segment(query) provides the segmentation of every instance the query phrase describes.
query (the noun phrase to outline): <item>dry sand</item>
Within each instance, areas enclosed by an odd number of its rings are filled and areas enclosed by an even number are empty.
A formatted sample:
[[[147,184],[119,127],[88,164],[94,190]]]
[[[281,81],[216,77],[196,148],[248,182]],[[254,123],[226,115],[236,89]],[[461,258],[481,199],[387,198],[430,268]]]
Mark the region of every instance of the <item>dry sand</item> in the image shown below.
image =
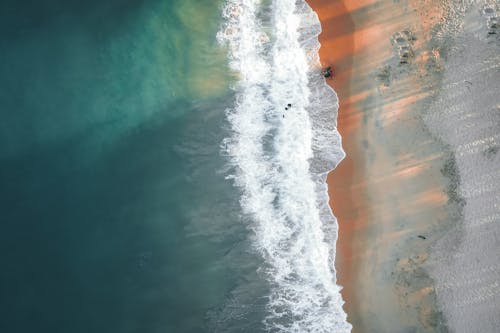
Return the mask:
[[[324,66],[334,64],[337,76],[329,82],[338,94],[340,101],[338,125],[347,157],[329,176],[331,204],[340,225],[337,260],[338,280],[344,288],[345,307],[354,332],[444,332],[450,329],[457,332],[495,332],[492,327],[499,327],[499,261],[494,253],[500,253],[499,228],[500,206],[498,193],[500,172],[498,136],[500,126],[498,104],[498,38],[488,34],[486,16],[498,16],[498,12],[479,14],[485,3],[473,5],[461,1],[415,0],[348,0],[344,1],[308,0],[322,22],[320,58]],[[476,282],[469,283],[469,274],[476,276]],[[460,289],[472,288],[467,297]],[[486,76],[486,83],[473,85]],[[462,271],[463,264],[474,271]],[[470,110],[473,104],[481,107],[475,111]],[[479,241],[486,231],[485,244]],[[467,96],[477,91],[475,100]],[[461,71],[464,62],[470,70]],[[475,165],[481,153],[481,164]],[[455,89],[459,83],[462,90]]]
[[[464,8],[463,27],[455,37],[455,42],[446,62],[442,85],[437,99],[433,102],[425,119],[430,130],[453,148],[456,168],[451,176],[459,180],[459,186],[450,193],[462,198],[465,204],[463,208],[463,219],[441,239],[434,246],[426,266],[434,277],[439,304],[447,316],[449,329],[454,332],[500,332],[500,107],[500,40],[498,34],[492,34],[492,20],[500,20],[500,11],[492,2],[475,2]]]

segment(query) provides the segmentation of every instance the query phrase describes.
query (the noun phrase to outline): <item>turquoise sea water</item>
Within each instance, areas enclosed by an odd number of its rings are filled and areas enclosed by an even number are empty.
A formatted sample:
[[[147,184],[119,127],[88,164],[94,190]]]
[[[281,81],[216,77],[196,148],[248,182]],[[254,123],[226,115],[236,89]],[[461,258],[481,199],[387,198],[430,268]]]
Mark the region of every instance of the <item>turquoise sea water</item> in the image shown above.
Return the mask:
[[[336,126],[338,99],[322,76],[318,56],[320,24],[317,17],[304,0],[118,0],[85,2],[73,0],[21,1],[5,0],[0,3],[0,312],[0,332],[120,333],[281,332],[293,333],[350,332],[334,268],[337,224],[328,204],[326,175],[344,156]]]
[[[215,37],[221,21],[221,1],[190,0],[96,1],[55,0],[39,1],[6,0],[0,3],[0,220],[0,332],[86,332],[195,332],[258,331],[263,319],[266,285],[255,273],[260,260],[250,249],[247,224],[240,214],[237,190],[224,179],[226,162],[220,153],[220,144],[227,134],[224,110],[233,103],[233,95],[228,88],[233,79],[227,68],[226,52],[218,46]],[[243,309],[240,304],[253,304]]]

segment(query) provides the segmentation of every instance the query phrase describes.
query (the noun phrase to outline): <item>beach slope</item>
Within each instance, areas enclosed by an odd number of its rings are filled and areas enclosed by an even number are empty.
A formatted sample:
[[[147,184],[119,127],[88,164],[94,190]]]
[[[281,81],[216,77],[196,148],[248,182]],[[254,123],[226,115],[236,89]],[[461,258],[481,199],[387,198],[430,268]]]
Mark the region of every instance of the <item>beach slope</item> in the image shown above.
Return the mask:
[[[449,328],[461,333],[481,327],[481,332],[490,332],[497,323],[493,312],[499,308],[499,260],[492,259],[499,249],[498,236],[499,207],[498,200],[498,164],[499,102],[494,92],[498,82],[498,39],[491,29],[498,12],[491,2],[465,3],[461,1],[403,1],[365,0],[343,1],[308,0],[322,22],[320,58],[323,66],[334,65],[336,77],[328,82],[340,96],[338,125],[347,157],[329,176],[331,205],[340,225],[337,260],[338,280],[343,289],[346,310],[354,332],[442,332]],[[471,273],[477,277],[474,283],[467,279]],[[471,292],[459,294],[465,287]],[[469,312],[473,304],[480,306]]]

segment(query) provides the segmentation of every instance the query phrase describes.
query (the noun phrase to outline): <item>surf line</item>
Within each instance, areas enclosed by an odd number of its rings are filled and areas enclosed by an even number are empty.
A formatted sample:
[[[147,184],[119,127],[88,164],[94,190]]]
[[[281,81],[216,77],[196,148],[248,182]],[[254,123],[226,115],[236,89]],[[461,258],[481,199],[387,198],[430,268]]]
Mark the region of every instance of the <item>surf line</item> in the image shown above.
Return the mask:
[[[271,286],[264,323],[270,332],[350,332],[351,327],[342,308],[343,301],[336,281],[334,262],[338,225],[329,207],[326,186],[326,174],[337,165],[344,156],[339,135],[335,127],[338,104],[334,93],[325,83],[319,70],[318,43],[317,37],[321,29],[316,15],[304,1],[288,0],[274,0],[270,3],[254,0],[227,0],[223,9],[224,23],[217,36],[220,43],[228,47],[229,67],[240,77],[235,86],[236,99],[233,108],[227,110],[227,118],[231,126],[231,134],[222,145],[234,172],[229,176],[240,189],[241,195],[240,201],[243,212],[249,215],[253,222],[251,227],[255,235],[254,247],[265,259],[266,266],[262,268]]]

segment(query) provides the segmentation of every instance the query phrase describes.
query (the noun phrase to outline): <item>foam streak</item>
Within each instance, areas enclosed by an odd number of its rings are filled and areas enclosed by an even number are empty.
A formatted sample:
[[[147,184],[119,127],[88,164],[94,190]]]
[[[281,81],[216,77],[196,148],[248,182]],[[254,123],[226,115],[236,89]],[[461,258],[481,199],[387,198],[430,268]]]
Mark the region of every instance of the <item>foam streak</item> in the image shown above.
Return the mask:
[[[342,308],[341,288],[336,284],[334,264],[337,223],[329,208],[325,182],[327,172],[336,166],[344,156],[336,126],[336,111],[338,107],[336,96],[319,74],[318,44],[317,37],[320,31],[319,20],[304,1],[286,0],[274,0],[269,8],[271,15],[267,26],[259,19],[263,4],[257,0],[228,0],[222,13],[226,21],[217,38],[229,47],[230,67],[241,76],[236,88],[237,96],[234,108],[227,113],[233,135],[225,140],[225,151],[236,171],[232,178],[242,191],[241,203],[243,211],[252,217],[256,247],[266,260],[266,272],[272,288],[268,304],[268,315],[264,322],[269,332],[349,332],[351,327]]]

